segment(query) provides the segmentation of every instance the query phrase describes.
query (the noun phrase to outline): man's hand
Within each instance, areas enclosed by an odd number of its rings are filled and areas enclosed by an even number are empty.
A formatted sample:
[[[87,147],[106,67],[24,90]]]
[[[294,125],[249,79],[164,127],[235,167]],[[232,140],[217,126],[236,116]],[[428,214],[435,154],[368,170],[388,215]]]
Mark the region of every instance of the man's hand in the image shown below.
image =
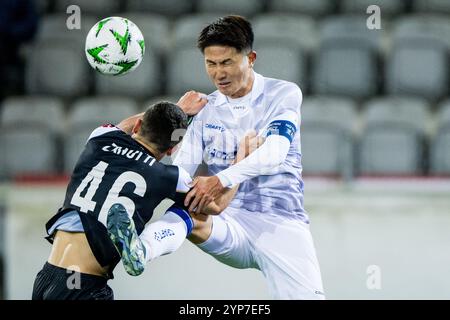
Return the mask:
[[[222,192],[224,188],[221,183],[217,176],[213,176],[209,177],[196,177],[193,182],[193,188],[187,195],[184,203],[186,207],[193,200],[189,207],[189,212],[198,212],[202,212],[206,206],[218,196]]]
[[[240,161],[246,157],[254,151],[260,146],[264,143],[265,139],[263,137],[257,136],[255,131],[250,131],[242,138],[239,144],[237,153],[236,158],[236,162]]]
[[[194,91],[188,91],[181,97],[177,103],[178,106],[189,116],[193,116],[195,115],[206,105],[207,101],[206,95],[202,93]]]

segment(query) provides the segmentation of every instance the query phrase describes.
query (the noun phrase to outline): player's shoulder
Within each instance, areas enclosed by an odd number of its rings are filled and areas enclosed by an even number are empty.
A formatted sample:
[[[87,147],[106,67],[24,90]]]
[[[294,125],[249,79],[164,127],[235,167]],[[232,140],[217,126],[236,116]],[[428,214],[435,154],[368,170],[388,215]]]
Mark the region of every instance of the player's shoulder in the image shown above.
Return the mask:
[[[94,129],[90,135],[88,139],[88,141],[90,140],[106,134],[113,133],[121,133],[123,132],[121,129],[114,125],[109,123],[105,124],[103,124],[103,125]]]
[[[297,94],[301,96],[302,96],[302,92],[300,88],[296,83],[285,80],[278,79],[274,78],[264,77],[264,90],[267,94],[279,96],[279,95],[292,94]]]
[[[211,93],[207,96],[208,102],[208,104],[214,104],[219,94],[219,90],[215,90],[215,91]]]

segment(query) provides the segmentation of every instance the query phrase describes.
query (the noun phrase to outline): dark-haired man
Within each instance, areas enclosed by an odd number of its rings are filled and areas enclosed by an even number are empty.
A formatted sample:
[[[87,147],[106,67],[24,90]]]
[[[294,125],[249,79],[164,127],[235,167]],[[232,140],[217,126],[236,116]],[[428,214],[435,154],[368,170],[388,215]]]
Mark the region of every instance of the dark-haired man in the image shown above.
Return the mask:
[[[256,60],[256,52],[252,49],[254,37],[250,22],[240,16],[225,16],[206,26],[199,35],[197,44],[203,55],[207,73],[218,90],[208,96],[208,103],[195,117],[193,123],[188,129],[174,163],[185,168],[192,176],[203,159],[207,164],[210,177],[197,177],[193,188],[185,199],[185,205],[189,205],[189,211],[202,212],[209,202],[226,189],[240,184],[239,189],[231,203],[220,215],[207,217],[209,231],[200,236],[191,235],[190,239],[206,252],[225,264],[239,268],[255,268],[262,271],[267,281],[271,295],[277,299],[323,299],[322,279],[309,226],[309,218],[303,207],[303,189],[300,138],[300,110],[303,94],[295,83],[264,77],[254,72],[253,67]],[[234,164],[238,142],[248,129],[253,129],[266,139],[263,145],[241,162]]]
[[[121,256],[129,254],[124,265],[127,272],[136,275],[142,273],[147,258],[169,253],[177,249],[194,227],[193,223],[182,203],[192,181],[191,176],[180,167],[162,164],[158,161],[165,155],[170,155],[178,140],[173,138],[175,134],[178,138],[187,127],[187,116],[179,106],[168,102],[161,102],[152,106],[144,113],[126,119],[117,125],[105,125],[94,130],[90,136],[71,176],[62,208],[46,223],[47,238],[53,245],[48,261],[37,275],[34,285],[32,298],[53,300],[58,299],[113,299],[113,291],[106,282],[113,277],[112,273]],[[150,219],[156,206],[166,198],[176,201],[160,219],[153,230],[162,236],[152,246],[152,252],[139,251],[136,255],[126,249],[133,243],[119,243],[119,253],[116,249],[117,243],[111,240],[106,228],[114,229],[111,217],[116,217],[118,212],[132,218],[135,233],[141,233],[145,225]],[[191,92],[183,96],[178,103],[188,114],[198,112],[206,102],[197,92]],[[225,202],[210,206],[210,213],[216,213],[224,208]],[[221,198],[230,200],[230,191]],[[121,223],[116,218],[113,222]]]

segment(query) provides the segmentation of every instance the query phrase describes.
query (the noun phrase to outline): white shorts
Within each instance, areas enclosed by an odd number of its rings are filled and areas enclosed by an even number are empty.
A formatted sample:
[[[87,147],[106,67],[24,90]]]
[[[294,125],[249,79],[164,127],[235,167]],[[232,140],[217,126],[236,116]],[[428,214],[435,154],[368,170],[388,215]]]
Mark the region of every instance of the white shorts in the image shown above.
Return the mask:
[[[268,283],[270,292],[274,299],[324,299],[321,275],[309,226],[298,219],[275,215],[263,214],[235,208],[229,207],[217,216],[213,216],[213,223],[212,232],[208,240],[198,245],[199,248],[208,253],[223,263],[236,268],[255,268],[261,270]]]

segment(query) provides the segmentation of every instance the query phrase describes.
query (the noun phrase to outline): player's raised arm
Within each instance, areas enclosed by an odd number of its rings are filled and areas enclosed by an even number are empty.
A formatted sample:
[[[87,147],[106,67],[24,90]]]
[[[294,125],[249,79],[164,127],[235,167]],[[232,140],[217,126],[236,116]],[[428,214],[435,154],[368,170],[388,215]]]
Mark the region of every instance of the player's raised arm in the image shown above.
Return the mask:
[[[144,112],[137,114],[123,120],[116,126],[128,134],[130,134],[133,132],[133,128],[135,127],[137,119],[138,120],[143,118]]]
[[[300,117],[299,113],[302,100],[302,93],[296,85],[292,85],[285,88],[283,98],[279,99],[278,106],[279,110],[271,119],[264,134],[265,140],[264,145],[242,161],[218,173],[217,176],[221,184],[225,187],[229,187],[260,175],[270,175],[278,173],[278,170],[285,161],[293,139],[300,126]]]
[[[191,91],[186,92],[179,100],[176,104],[191,118],[200,112],[206,104],[208,102],[207,97],[205,94],[191,90]]]
[[[180,98],[176,104],[181,108],[190,119],[198,113],[206,105],[207,101],[206,95],[202,93],[194,91],[188,91]],[[117,127],[128,134],[132,133],[137,120],[142,119],[144,112],[131,116],[121,121],[117,126]]]

